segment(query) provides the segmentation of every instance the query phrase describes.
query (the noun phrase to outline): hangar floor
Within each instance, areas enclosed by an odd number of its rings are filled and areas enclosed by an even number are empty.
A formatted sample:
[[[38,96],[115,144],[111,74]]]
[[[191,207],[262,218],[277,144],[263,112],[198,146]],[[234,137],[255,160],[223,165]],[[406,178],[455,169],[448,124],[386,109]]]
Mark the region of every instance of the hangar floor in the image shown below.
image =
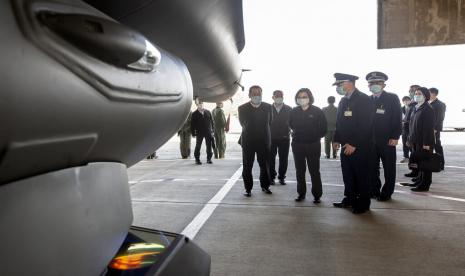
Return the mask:
[[[339,160],[321,159],[321,172],[323,184],[322,204],[313,204],[310,192],[304,202],[293,202],[296,195],[295,167],[290,153],[286,186],[279,185],[271,186],[273,194],[268,196],[261,191],[258,181],[258,164],[254,164],[254,186],[251,199],[243,196],[243,183],[241,177],[241,150],[237,142],[238,134],[229,134],[226,159],[213,160],[214,164],[195,165],[193,159],[180,159],[178,138],[174,137],[157,151],[158,159],[143,161],[129,169],[130,182],[135,225],[173,232],[181,232],[194,238],[195,242],[212,256],[212,275],[447,275],[465,275],[465,156],[465,142],[461,143],[461,138],[465,133],[448,133],[443,136],[446,159],[446,170],[440,173],[433,174],[433,183],[429,193],[413,193],[409,188],[398,185],[391,201],[387,202],[372,201],[371,211],[362,215],[355,215],[347,210],[334,208],[331,203],[342,198],[343,186]],[[407,172],[406,164],[397,164],[397,182],[405,182],[410,180],[402,176]],[[309,176],[307,172],[308,192],[311,186]],[[398,161],[401,156],[401,146],[398,146]],[[201,159],[205,162],[205,153],[203,148]]]

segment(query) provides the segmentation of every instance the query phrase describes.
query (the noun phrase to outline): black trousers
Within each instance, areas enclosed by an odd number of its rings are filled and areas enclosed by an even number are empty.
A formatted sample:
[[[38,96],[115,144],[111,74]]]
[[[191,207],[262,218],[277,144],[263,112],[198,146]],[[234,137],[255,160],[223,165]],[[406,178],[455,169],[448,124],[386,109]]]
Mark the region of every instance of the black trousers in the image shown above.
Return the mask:
[[[416,187],[421,188],[429,189],[429,188],[432,183],[432,172],[430,171],[418,170],[420,179],[420,182],[418,186]],[[414,145],[414,151],[424,151],[424,150],[421,145]]]
[[[393,194],[395,186],[396,170],[396,147],[394,146],[373,144],[371,154],[371,172],[370,176],[371,192],[371,196],[382,196],[389,197]],[[379,165],[381,159],[384,171],[384,175],[385,183],[381,188],[380,171],[380,167]]]
[[[306,170],[307,165],[308,167],[311,178],[312,183],[312,187],[311,192],[315,199],[319,199],[322,195],[322,185],[320,173],[320,165],[321,145],[319,141],[312,143],[300,143],[292,142],[292,148],[293,154],[296,171],[297,185],[297,192],[300,197],[306,197],[306,180],[305,178]]]
[[[357,147],[355,151],[352,155],[348,156],[344,154],[344,149],[341,150],[340,158],[344,184],[344,194],[348,203],[352,204],[354,209],[369,209],[371,201],[370,198],[369,169],[369,156],[370,150],[369,146],[363,146],[361,147]]]
[[[207,160],[211,160],[213,154],[212,149],[212,140],[214,139],[210,136],[197,135],[196,138],[196,144],[194,152],[194,156],[196,160],[199,160],[200,158],[200,151],[202,144],[203,141],[205,137]]]
[[[260,167],[260,186],[263,188],[269,188],[271,182],[269,160],[270,162],[270,145],[268,145],[262,141],[241,141],[242,145],[242,150],[243,168],[242,175],[244,183],[245,190],[248,191],[252,190],[253,184],[252,170],[255,158],[255,155],[257,155],[257,160]]]
[[[271,153],[270,168],[271,178],[274,179],[278,176],[278,179],[283,180],[286,178],[286,174],[288,165],[288,157],[289,153],[290,143],[289,139],[284,139],[282,140],[273,140],[271,146]],[[275,168],[276,158],[277,153],[279,157],[279,168],[277,173]]]
[[[403,151],[403,157],[405,158],[409,158],[410,150],[408,146],[407,147],[407,143],[408,135],[406,133],[402,133],[402,141],[403,147],[402,145]]]
[[[435,138],[436,142],[434,148],[435,152],[441,155],[441,165],[442,169],[444,169],[444,165],[445,163],[443,147],[442,146],[440,137],[440,133],[439,131],[435,133]]]

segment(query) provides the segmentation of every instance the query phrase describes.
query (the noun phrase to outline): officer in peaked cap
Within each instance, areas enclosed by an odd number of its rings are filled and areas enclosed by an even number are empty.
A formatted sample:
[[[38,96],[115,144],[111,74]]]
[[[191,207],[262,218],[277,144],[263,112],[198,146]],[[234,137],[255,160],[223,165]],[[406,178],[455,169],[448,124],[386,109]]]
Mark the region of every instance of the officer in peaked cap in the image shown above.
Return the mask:
[[[369,157],[372,135],[373,103],[369,96],[359,91],[355,86],[355,82],[359,77],[348,74],[337,73],[333,75],[336,79],[334,83],[337,93],[343,97],[339,103],[334,141],[334,147],[338,147],[342,145],[340,156],[344,185],[344,199],[340,202],[334,202],[333,205],[339,208],[352,208],[353,213],[359,214],[368,211],[370,206],[370,196],[369,171],[365,169],[369,167]]]
[[[375,71],[367,74],[366,79],[368,83],[368,87],[372,94],[371,99],[374,105],[373,114],[373,142],[370,157],[370,171],[371,197],[376,198],[380,201],[385,201],[390,200],[394,191],[396,172],[396,146],[402,131],[402,112],[399,98],[396,94],[387,92],[383,89],[386,87],[385,82],[389,77],[381,72]],[[379,166],[380,159],[382,161],[384,172],[385,181],[383,187],[381,184]]]

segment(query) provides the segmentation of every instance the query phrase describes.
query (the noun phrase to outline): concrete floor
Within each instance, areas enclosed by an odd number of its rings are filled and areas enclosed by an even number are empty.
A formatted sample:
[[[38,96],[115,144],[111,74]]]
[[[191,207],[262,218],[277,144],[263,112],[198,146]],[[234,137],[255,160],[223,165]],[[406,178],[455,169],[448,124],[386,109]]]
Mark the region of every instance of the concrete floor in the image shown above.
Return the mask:
[[[194,241],[212,256],[212,275],[376,275],[465,275],[465,156],[465,141],[463,145],[445,145],[446,171],[433,175],[433,183],[429,193],[413,193],[408,188],[398,186],[391,202],[378,202],[373,199],[371,212],[361,215],[354,215],[347,210],[332,208],[332,202],[342,198],[343,186],[339,160],[321,160],[321,171],[324,191],[321,205],[312,204],[312,194],[307,194],[308,201],[297,203],[293,200],[296,194],[295,170],[291,153],[289,159],[288,186],[272,186],[273,195],[264,195],[256,181],[251,199],[243,197],[243,183],[241,179],[237,181],[195,236]],[[180,160],[178,138],[174,137],[157,152],[159,158],[155,160],[145,160],[129,169],[131,193],[133,201],[134,225],[181,233],[193,219],[241,166],[241,151],[236,142],[239,135],[229,134],[226,160],[213,160],[214,164],[195,165],[193,160]],[[402,175],[407,172],[406,165],[398,164],[398,182],[409,181]],[[258,164],[254,165],[254,177],[258,179]],[[398,146],[398,157],[402,155]],[[307,172],[307,181],[311,180]]]

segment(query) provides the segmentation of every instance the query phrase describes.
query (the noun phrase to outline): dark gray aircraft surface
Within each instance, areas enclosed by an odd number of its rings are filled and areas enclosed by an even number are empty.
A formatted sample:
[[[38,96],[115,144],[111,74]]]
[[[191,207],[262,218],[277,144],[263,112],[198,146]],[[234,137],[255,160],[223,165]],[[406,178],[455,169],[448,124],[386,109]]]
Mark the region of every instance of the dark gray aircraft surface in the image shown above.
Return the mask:
[[[182,235],[131,226],[132,212],[126,169],[139,161],[166,142],[183,123],[190,109],[194,95],[206,101],[220,101],[231,97],[239,86],[241,74],[238,56],[244,46],[242,1],[238,0],[111,0],[14,0],[1,2],[0,15],[2,39],[0,46],[1,66],[0,123],[0,239],[2,247],[0,255],[0,275],[208,275],[210,270],[210,256]]]

